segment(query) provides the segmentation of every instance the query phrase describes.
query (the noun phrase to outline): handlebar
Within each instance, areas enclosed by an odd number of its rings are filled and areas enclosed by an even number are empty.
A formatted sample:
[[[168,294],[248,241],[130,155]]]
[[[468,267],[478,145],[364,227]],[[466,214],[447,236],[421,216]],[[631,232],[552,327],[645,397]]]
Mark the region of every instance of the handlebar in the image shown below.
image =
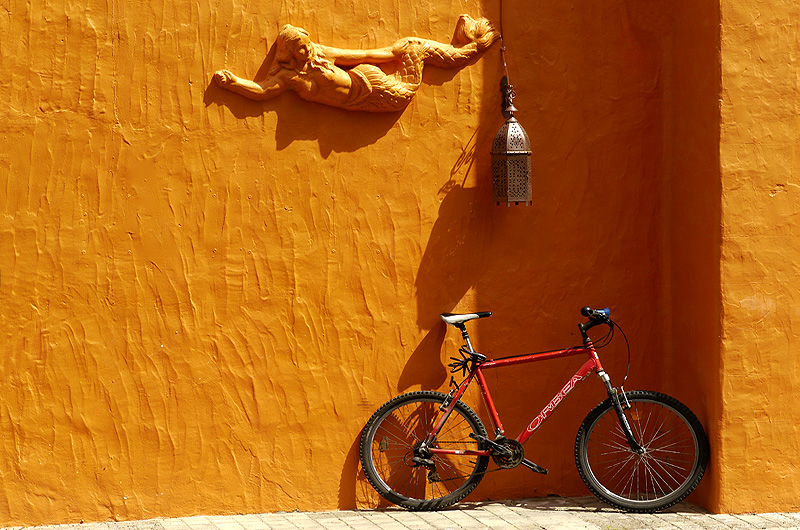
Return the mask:
[[[579,324],[579,328],[585,344],[591,339],[588,338],[587,331],[593,327],[600,324],[606,324],[613,328],[613,323],[610,318],[610,308],[598,309],[593,309],[588,306],[581,308],[581,314],[589,319],[587,322]]]
[[[606,321],[610,319],[610,308],[598,309],[592,309],[588,306],[581,308],[581,314],[584,316],[594,320]]]

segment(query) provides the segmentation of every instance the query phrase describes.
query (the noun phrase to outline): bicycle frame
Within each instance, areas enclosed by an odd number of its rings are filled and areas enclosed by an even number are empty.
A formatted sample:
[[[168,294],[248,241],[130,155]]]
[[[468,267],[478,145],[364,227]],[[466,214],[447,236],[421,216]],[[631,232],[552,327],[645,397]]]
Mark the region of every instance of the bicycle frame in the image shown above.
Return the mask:
[[[688,407],[673,397],[649,390],[626,391],[622,386],[615,387],[599,358],[599,350],[610,343],[618,326],[610,317],[610,310],[582,307],[579,313],[588,320],[578,323],[581,340],[575,347],[489,359],[473,347],[465,325],[473,320],[491,316],[491,312],[441,313],[441,321],[460,330],[464,342],[447,366],[460,382],[452,378],[448,394],[428,389],[406,393],[388,400],[373,413],[362,432],[359,448],[361,464],[369,484],[387,501],[412,510],[436,510],[452,505],[470,495],[488,472],[521,467],[543,475],[550,471],[527,458],[524,446],[583,380],[594,373],[606,388],[608,398],[592,408],[582,421],[574,442],[575,463],[581,478],[592,493],[611,506],[630,511],[656,511],[676,504],[690,494],[701,480],[709,459],[709,442],[703,426]],[[567,363],[574,366],[548,403],[534,416],[521,418],[516,415],[507,435],[500,415],[515,412],[496,405],[490,390],[488,370],[558,359],[575,357]],[[464,402],[467,389],[476,382],[486,409],[478,411]],[[599,325],[606,332],[593,341],[587,332]],[[628,349],[628,368],[631,360],[628,339],[619,328]]]
[[[560,350],[485,361],[474,365],[466,381],[460,385],[441,417],[425,441],[429,446],[436,437],[458,401],[463,395],[473,380],[477,381],[497,436],[505,435],[502,423],[489,391],[483,372],[484,370],[578,355],[586,354],[589,358],[542,410],[515,439],[523,445],[580,382],[593,372],[597,373],[609,389],[611,388],[596,351],[592,343],[588,341],[584,346]],[[429,447],[430,452],[436,454],[487,456],[491,454],[491,450],[457,450]],[[470,343],[466,344],[472,350]]]

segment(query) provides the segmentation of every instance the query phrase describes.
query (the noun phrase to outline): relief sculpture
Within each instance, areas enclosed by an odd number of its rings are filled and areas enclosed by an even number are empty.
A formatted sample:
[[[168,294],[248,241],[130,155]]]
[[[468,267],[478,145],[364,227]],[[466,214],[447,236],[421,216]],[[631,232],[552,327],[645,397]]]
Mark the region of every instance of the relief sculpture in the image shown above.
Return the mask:
[[[451,44],[444,44],[431,40],[413,37],[402,38],[389,47],[361,50],[340,49],[314,43],[305,30],[286,24],[277,35],[275,59],[265,79],[257,81],[240,78],[225,69],[215,73],[213,79],[220,86],[254,100],[265,100],[273,98],[288,90],[296,92],[301,98],[349,110],[376,112],[388,112],[403,110],[412,99],[421,83],[425,64],[443,68],[459,68],[486,49],[501,36],[487,19],[474,19],[467,15],[460,15]],[[389,75],[380,68],[381,63],[397,69]]]

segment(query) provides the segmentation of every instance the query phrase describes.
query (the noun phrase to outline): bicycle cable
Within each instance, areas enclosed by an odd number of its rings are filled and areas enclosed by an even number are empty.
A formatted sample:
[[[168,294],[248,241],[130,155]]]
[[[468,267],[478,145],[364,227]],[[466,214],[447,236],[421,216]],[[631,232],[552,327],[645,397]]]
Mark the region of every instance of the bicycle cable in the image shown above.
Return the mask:
[[[613,340],[614,334],[614,328],[613,323],[609,326],[609,330],[605,335],[594,341],[593,340],[593,345],[595,349],[599,349],[603,348],[609,344]]]
[[[627,364],[626,373],[622,383],[619,387],[624,390],[624,385],[629,375],[631,363],[631,351],[630,344],[626,335],[623,329],[615,322],[611,321],[614,327],[619,329],[622,334],[624,339],[626,343],[627,351]]]
[[[619,329],[622,334],[626,344],[627,352],[627,362],[626,373],[620,388],[624,389],[624,385],[630,373],[631,361],[631,351],[629,341],[623,329],[614,321],[609,318],[608,321],[610,330],[605,335],[593,342],[595,349],[600,349],[605,347],[613,340],[615,333],[615,329]]]

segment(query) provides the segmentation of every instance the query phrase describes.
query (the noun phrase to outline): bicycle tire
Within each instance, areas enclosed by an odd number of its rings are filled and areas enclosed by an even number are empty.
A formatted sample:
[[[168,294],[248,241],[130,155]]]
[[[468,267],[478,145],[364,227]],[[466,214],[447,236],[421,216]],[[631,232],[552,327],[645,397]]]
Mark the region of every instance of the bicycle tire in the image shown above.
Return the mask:
[[[488,466],[490,456],[431,455],[434,471],[412,461],[416,446],[424,439],[443,413],[439,408],[447,396],[439,392],[417,391],[397,396],[380,407],[368,421],[361,436],[360,455],[363,470],[370,484],[382,497],[399,506],[412,510],[435,510],[455,504],[472,492],[481,480]],[[483,443],[469,437],[470,433],[486,437],[486,430],[478,415],[463,402],[458,401],[440,432],[434,448],[484,450]]]
[[[681,501],[694,490],[702,478],[708,461],[709,451],[708,440],[702,425],[690,409],[676,399],[664,394],[648,391],[633,391],[624,393],[632,407],[626,413],[635,437],[646,452],[640,456],[631,450],[623,433],[613,404],[610,398],[599,404],[587,415],[578,432],[575,445],[576,464],[581,478],[595,496],[614,507],[627,511],[648,513],[665,509]]]

